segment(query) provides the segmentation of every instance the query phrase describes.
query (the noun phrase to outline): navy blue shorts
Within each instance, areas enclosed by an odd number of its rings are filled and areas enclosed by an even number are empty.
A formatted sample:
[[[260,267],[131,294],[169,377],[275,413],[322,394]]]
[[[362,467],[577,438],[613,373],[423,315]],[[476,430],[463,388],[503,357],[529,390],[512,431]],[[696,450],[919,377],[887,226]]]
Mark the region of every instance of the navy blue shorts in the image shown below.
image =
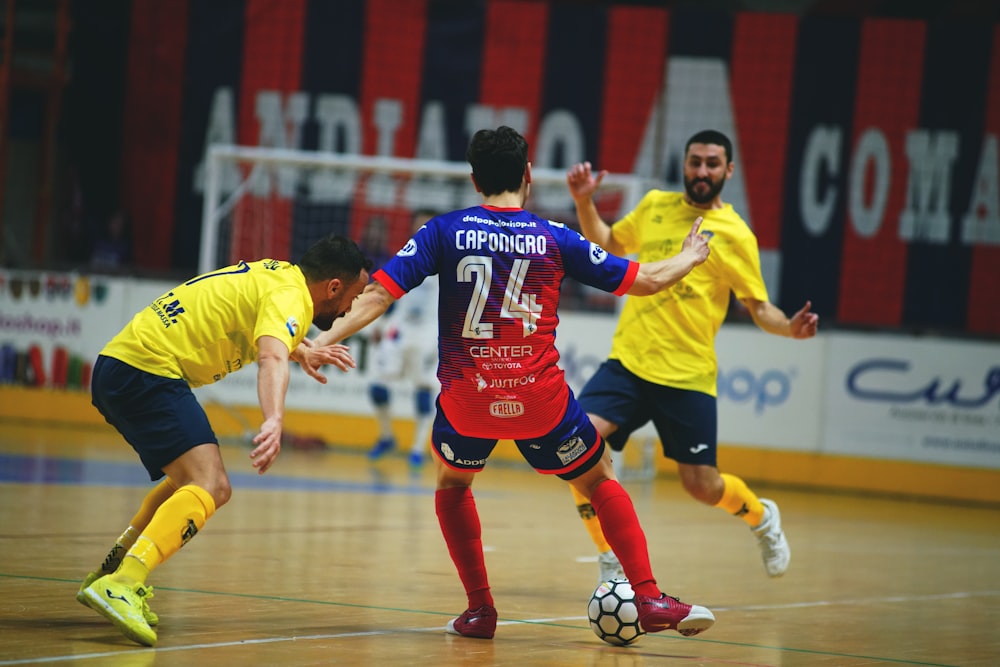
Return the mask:
[[[94,366],[91,382],[92,403],[110,424],[117,429],[138,454],[151,479],[155,481],[165,476],[162,468],[196,446],[208,443],[218,444],[216,436],[202,407],[185,381],[158,376],[142,371],[111,357],[99,356]]]
[[[604,442],[570,391],[566,410],[559,424],[547,435],[535,438],[514,441],[525,460],[537,471],[544,474],[554,474],[565,480],[574,479],[589,470],[600,461],[604,451]],[[438,402],[432,434],[432,445],[438,456],[446,466],[455,470],[477,472],[482,470],[499,439],[487,439],[471,437],[460,434],[451,424]]]
[[[651,420],[662,443],[664,456],[681,463],[717,466],[717,402],[715,397],[702,392],[674,388],[645,381],[629,371],[618,360],[610,359],[603,362],[581,391],[579,401],[585,412],[598,416],[618,426],[617,430],[606,439],[614,451],[621,451],[632,433]]]

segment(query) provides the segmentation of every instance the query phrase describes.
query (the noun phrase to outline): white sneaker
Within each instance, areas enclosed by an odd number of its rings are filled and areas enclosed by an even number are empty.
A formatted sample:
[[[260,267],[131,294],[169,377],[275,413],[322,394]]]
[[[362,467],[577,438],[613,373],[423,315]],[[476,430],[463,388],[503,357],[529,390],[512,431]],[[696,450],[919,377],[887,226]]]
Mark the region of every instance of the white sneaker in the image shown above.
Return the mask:
[[[751,531],[756,535],[760,547],[765,568],[769,576],[775,577],[781,576],[787,570],[790,559],[790,548],[782,529],[779,509],[775,502],[761,497],[760,501],[764,507],[764,513],[761,523]]]
[[[613,550],[608,551],[600,554],[598,560],[600,577],[599,584],[616,579],[625,580],[626,576],[618,559]]]

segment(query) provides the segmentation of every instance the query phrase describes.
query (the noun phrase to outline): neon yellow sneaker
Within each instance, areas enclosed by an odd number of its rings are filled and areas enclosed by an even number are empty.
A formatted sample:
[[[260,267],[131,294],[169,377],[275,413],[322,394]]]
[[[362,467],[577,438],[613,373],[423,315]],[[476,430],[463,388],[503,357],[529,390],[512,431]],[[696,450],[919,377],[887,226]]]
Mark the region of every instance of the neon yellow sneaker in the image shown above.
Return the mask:
[[[159,618],[157,614],[149,608],[148,600],[154,596],[154,590],[152,586],[144,586],[145,594],[142,598],[142,613],[148,625],[153,626],[158,625]],[[87,588],[99,578],[105,574],[102,570],[90,572],[81,584],[76,596],[77,601],[85,606],[91,607],[83,591]]]
[[[108,576],[101,576],[83,591],[86,605],[93,609],[109,620],[128,638],[142,645],[155,646],[157,639],[157,635],[147,622],[143,614],[144,599],[148,596],[148,589],[139,582],[129,585],[114,581]]]

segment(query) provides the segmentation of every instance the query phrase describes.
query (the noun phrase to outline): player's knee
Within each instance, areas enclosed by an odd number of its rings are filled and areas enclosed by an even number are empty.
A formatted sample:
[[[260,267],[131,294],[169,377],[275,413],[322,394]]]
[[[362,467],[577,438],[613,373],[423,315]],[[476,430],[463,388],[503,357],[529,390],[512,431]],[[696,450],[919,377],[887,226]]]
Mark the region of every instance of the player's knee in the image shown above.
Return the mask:
[[[714,504],[711,499],[710,496],[703,487],[687,487],[688,493],[696,500],[702,503],[710,505]]]
[[[432,410],[432,398],[430,388],[421,387],[416,390],[415,395],[416,411],[418,415],[423,416],[431,414]]]
[[[681,479],[683,487],[688,494],[700,502],[710,505],[714,505],[718,500],[721,495],[721,490],[714,480],[708,477],[699,475],[682,475]]]
[[[225,486],[218,489],[213,494],[213,498],[216,503],[216,509],[218,509],[229,501],[232,495],[232,491],[231,486],[227,483]]]
[[[376,405],[384,405],[388,404],[390,397],[389,390],[387,386],[380,384],[371,384],[369,391],[371,400]]]
[[[229,501],[232,495],[232,488],[228,476],[222,475],[213,481],[212,485],[205,489],[211,496],[217,510]]]

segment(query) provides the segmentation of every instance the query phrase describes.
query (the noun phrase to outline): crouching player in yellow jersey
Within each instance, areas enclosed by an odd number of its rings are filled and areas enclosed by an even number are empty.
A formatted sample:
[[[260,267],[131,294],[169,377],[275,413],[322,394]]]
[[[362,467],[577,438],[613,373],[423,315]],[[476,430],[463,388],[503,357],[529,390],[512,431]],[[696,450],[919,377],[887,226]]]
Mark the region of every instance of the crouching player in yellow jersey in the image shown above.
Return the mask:
[[[213,429],[191,388],[216,382],[229,374],[257,362],[257,388],[263,420],[249,456],[261,475],[273,464],[280,450],[285,399],[289,378],[289,359],[300,359],[304,348],[310,344],[305,337],[311,322],[324,331],[346,312],[367,284],[372,264],[351,240],[331,235],[311,246],[297,264],[270,259],[244,262],[196,277],[164,294],[139,313],[102,350],[93,368],[92,403],[135,449],[153,481],[163,480],[148,493],[129,525],[115,543],[102,565],[86,577],[76,598],[110,620],[128,639],[152,647],[158,638],[152,627],[159,621],[147,604],[153,588],[146,586],[147,575],[196,535],[215,511],[229,500],[232,491]],[[345,372],[355,364],[345,346],[333,344],[312,352]]]
[[[566,177],[584,236],[613,254],[636,254],[642,264],[678,253],[693,217],[703,216],[701,233],[710,237],[711,254],[706,262],[669,289],[651,296],[627,298],[613,337],[611,353],[582,391],[578,399],[598,430],[616,451],[621,451],[632,432],[652,420],[662,444],[664,456],[676,460],[682,486],[696,500],[723,509],[747,523],[758,540],[767,574],[780,577],[789,565],[790,549],[783,531],[777,504],[754,494],[740,477],[719,472],[716,464],[717,428],[715,337],[726,316],[732,292],[747,309],[756,325],[767,333],[799,339],[814,337],[819,319],[808,302],[790,318],[770,301],[761,273],[757,238],[743,219],[721,199],[721,190],[734,171],[732,143],[723,133],[706,129],[687,140],[683,168],[685,192],[649,191],[632,212],[611,226],[602,221],[591,198],[606,172],[593,174],[589,163],[573,165]],[[599,551],[600,580],[625,577],[618,562],[588,501],[573,490],[578,509]]]

